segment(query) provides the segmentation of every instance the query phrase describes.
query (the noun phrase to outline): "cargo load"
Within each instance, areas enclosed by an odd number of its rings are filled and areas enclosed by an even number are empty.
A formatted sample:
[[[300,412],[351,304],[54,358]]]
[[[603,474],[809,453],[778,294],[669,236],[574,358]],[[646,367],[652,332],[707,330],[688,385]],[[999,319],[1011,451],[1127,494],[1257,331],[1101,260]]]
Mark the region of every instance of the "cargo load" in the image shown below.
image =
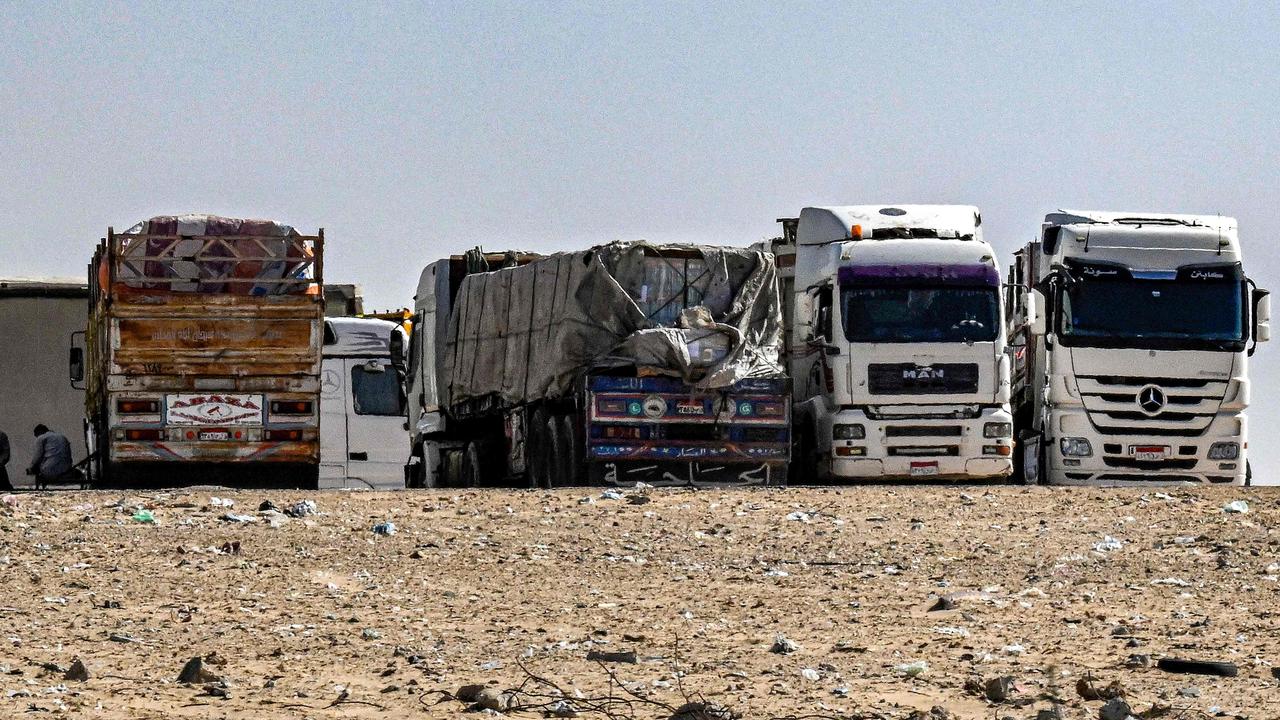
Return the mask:
[[[781,315],[773,256],[745,249],[657,245],[619,242],[579,252],[561,253],[521,266],[466,276],[459,290],[445,348],[444,395],[452,405],[496,393],[507,405],[564,397],[587,372],[678,377],[699,390],[725,388],[747,378],[781,377]]]

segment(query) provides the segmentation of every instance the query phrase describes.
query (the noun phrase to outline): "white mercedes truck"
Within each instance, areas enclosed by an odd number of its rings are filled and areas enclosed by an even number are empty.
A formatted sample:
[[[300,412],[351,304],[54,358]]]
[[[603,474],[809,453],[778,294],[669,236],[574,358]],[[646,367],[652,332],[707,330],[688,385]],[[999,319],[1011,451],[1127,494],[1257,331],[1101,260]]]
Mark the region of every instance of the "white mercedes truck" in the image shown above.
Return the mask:
[[[1011,345],[1015,415],[1020,442],[1018,464],[1025,481],[1077,485],[1116,485],[1167,482],[1250,484],[1247,454],[1248,359],[1259,342],[1269,339],[1269,298],[1244,273],[1236,221],[1229,217],[1116,212],[1060,211],[1046,215],[1040,238],[1016,252],[1005,300]]]
[[[1013,450],[1009,369],[996,254],[982,238],[980,212],[973,206],[920,205],[805,207],[798,218],[781,219],[785,235],[769,244],[778,257],[784,285],[794,294],[788,308],[788,351],[794,402],[793,483],[816,478],[835,481],[916,480],[1001,480],[1011,475]]]

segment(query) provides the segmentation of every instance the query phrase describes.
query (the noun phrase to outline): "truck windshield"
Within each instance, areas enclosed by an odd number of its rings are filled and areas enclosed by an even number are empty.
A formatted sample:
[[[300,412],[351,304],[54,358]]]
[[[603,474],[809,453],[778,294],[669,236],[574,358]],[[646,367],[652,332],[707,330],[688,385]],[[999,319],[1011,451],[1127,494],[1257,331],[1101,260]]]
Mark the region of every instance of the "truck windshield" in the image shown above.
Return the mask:
[[[1136,279],[1094,280],[1083,279],[1070,284],[1061,294],[1062,317],[1060,331],[1064,343],[1072,345],[1166,349],[1203,349],[1240,350],[1244,343],[1243,285],[1238,282],[1198,282]]]
[[[841,293],[842,313],[845,335],[850,342],[886,342],[905,343],[928,342],[990,342],[996,339],[998,331],[998,303],[996,289],[987,287],[924,287],[902,286],[886,287],[844,286]]]

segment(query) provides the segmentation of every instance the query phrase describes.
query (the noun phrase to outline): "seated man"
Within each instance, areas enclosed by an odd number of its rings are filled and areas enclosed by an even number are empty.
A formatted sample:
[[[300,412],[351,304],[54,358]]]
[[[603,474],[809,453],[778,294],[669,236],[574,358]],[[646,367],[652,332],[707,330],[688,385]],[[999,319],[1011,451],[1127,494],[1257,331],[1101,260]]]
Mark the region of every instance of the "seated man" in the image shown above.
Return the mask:
[[[70,444],[67,438],[59,432],[49,430],[44,424],[39,424],[33,429],[36,440],[35,450],[31,467],[27,471],[27,475],[34,475],[37,488],[45,487],[52,481],[61,481],[71,476],[73,467]]]

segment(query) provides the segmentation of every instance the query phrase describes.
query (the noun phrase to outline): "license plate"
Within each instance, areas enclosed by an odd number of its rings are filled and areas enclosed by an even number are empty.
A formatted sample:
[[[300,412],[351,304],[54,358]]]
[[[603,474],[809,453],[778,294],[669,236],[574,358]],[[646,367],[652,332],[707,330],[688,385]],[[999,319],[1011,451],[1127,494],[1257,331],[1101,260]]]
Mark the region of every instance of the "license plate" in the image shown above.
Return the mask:
[[[920,463],[916,462],[912,462],[910,466],[910,476],[923,476],[936,475],[938,472],[938,464],[935,462]]]
[[[198,433],[198,439],[204,441],[225,441],[230,439],[230,433],[227,431],[202,431]]]
[[[1157,461],[1166,459],[1168,456],[1169,448],[1164,446],[1135,446],[1133,449],[1133,456],[1136,461]]]

